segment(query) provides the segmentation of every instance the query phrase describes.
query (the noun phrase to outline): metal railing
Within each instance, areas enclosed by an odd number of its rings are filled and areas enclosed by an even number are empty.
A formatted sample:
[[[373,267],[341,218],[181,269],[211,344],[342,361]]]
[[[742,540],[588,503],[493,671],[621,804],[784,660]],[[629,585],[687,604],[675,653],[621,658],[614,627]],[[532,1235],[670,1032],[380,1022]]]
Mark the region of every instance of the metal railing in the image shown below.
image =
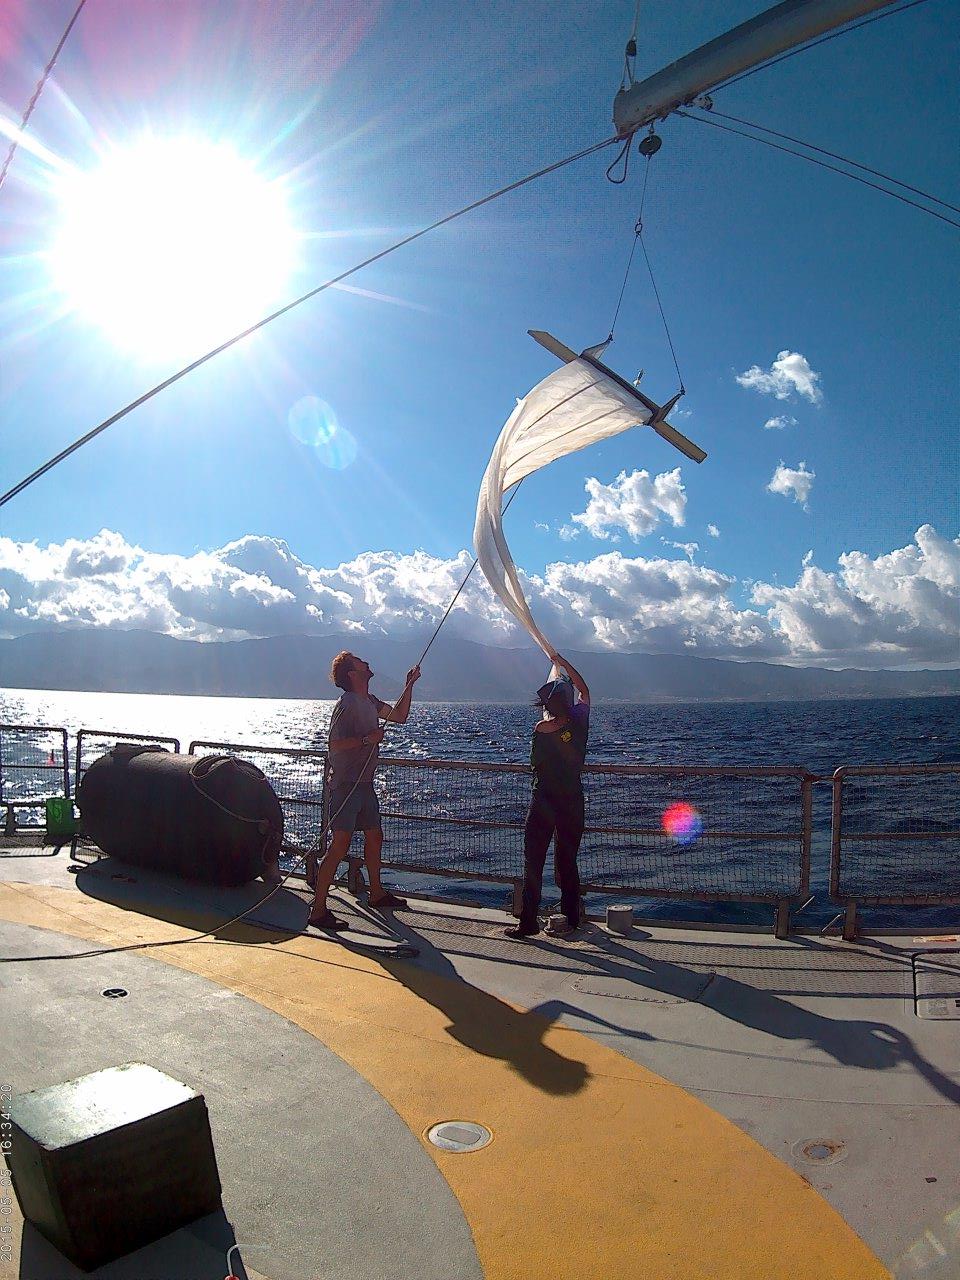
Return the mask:
[[[845,907],[843,936],[850,940],[856,935],[858,905],[935,906],[960,903],[960,763],[919,765],[841,766],[833,774],[830,897]]]
[[[763,768],[594,765],[583,772],[588,819],[578,857],[583,891],[703,901],[769,902],[775,904],[777,935],[786,933],[790,904],[809,894],[813,775],[800,768]],[[517,890],[522,878],[522,833],[530,792],[530,769],[523,765],[382,758],[377,773],[386,856],[383,864],[398,870],[509,883]],[[694,826],[688,840],[664,830],[664,813],[678,805],[687,806]],[[400,859],[389,854],[398,845],[405,849]]]
[[[13,835],[20,828],[41,829],[44,825],[43,811],[46,799],[58,796],[70,797],[68,731],[63,727],[0,724],[0,808],[4,813],[4,835]]]
[[[774,904],[777,935],[786,934],[791,906],[810,893],[814,782],[833,786],[829,895],[845,909],[844,937],[855,937],[858,906],[936,906],[960,903],[960,763],[933,765],[842,766],[829,778],[819,778],[798,767],[741,767],[592,765],[583,772],[587,820],[578,860],[584,892],[682,900]],[[385,838],[384,865],[400,871],[512,885],[515,905],[522,881],[524,820],[531,790],[528,765],[383,757],[376,775]],[[328,811],[327,752],[194,739],[189,753],[226,753],[252,762],[264,773],[281,802],[285,820],[284,853],[323,855]],[[6,810],[5,835],[15,833],[18,813],[42,812],[47,797],[71,794],[68,733],[63,727],[0,724],[0,812]],[[174,737],[82,729],[76,735],[74,792],[92,760],[120,742],[161,745],[179,753],[180,741]],[[679,805],[696,816],[696,828],[690,839],[664,829],[664,815]],[[360,859],[350,855],[350,884],[357,885]],[[291,859],[293,875],[303,875],[303,867]]]
[[[325,778],[326,752],[198,740],[189,744],[189,754],[229,754],[253,764],[264,774],[280,801],[284,817],[284,837],[280,851],[297,854],[317,849],[324,831],[326,795]],[[293,874],[303,874],[298,866]]]
[[[180,752],[180,741],[175,737],[126,733],[118,731],[94,730],[81,728],[77,733],[75,759],[75,785],[78,789],[83,776],[92,761],[113,748],[119,743],[135,743],[168,747],[175,753]]]

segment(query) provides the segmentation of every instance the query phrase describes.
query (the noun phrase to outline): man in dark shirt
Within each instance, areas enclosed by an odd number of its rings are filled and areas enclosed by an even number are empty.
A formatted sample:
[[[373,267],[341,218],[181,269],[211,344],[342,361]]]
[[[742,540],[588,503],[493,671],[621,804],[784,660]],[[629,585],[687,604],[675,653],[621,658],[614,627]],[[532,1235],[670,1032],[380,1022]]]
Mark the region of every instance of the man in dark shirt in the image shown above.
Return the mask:
[[[521,913],[518,925],[505,931],[510,938],[526,938],[541,932],[538,917],[546,855],[552,838],[555,842],[555,867],[561,895],[561,908],[570,929],[578,927],[580,912],[580,883],[576,860],[584,824],[584,801],[581,777],[589,731],[589,690],[581,675],[558,654],[550,680],[538,690],[538,701],[545,711],[533,734],[531,760],[534,776],[532,797],[526,820],[524,838],[524,881]]]
[[[365,861],[369,878],[369,903],[373,908],[394,910],[406,907],[406,902],[384,889],[380,878],[382,839],[379,805],[372,782],[384,733],[379,720],[403,725],[408,718],[414,683],[420,676],[419,666],[408,671],[404,691],[394,707],[369,694],[368,687],[373,673],[368,663],[345,650],[334,658],[330,677],[343,691],[332,714],[328,737],[331,846],[317,869],[314,901],[309,922],[316,927],[335,930],[346,928],[346,922],[335,917],[326,905],[326,897],[340,861],[347,855],[354,830],[363,831]]]

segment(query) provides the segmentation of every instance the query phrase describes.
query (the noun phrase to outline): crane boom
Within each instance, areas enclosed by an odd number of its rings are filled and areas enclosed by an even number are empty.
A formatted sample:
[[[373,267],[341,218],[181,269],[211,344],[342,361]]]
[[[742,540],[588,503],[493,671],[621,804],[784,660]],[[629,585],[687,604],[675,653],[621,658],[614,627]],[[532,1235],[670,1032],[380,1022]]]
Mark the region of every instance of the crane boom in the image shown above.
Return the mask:
[[[886,7],[895,0],[783,0],[783,2],[732,29],[643,80],[619,91],[615,98],[613,116],[618,136],[625,138],[640,128],[655,121],[733,76],[836,27],[841,26],[872,11]]]

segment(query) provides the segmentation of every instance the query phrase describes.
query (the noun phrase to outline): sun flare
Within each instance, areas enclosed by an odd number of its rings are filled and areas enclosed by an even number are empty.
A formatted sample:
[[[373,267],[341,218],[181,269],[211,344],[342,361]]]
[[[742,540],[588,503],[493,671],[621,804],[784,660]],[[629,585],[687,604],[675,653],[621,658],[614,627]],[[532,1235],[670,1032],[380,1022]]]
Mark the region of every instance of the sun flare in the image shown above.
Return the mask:
[[[67,307],[96,325],[118,347],[145,360],[197,354],[256,321],[286,299],[296,244],[281,183],[268,181],[227,146],[193,139],[148,140],[129,150],[112,152],[96,170],[72,173],[60,182],[61,222],[49,259],[52,278]]]

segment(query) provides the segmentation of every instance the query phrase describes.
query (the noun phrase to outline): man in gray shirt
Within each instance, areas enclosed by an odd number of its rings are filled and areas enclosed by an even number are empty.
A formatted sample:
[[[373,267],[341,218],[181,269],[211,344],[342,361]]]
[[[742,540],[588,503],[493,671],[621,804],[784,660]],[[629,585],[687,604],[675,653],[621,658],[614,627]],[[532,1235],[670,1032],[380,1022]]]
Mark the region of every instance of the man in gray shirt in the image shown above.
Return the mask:
[[[369,694],[368,687],[373,673],[368,663],[345,650],[334,657],[330,679],[343,691],[333,711],[329,730],[330,810],[331,844],[317,870],[314,900],[309,925],[334,930],[346,928],[346,922],[335,917],[325,902],[339,862],[347,855],[354,830],[364,832],[364,857],[370,882],[369,903],[373,908],[393,910],[406,907],[406,902],[384,889],[380,877],[382,838],[379,807],[372,780],[379,756],[379,744],[385,736],[379,720],[402,725],[408,719],[414,682],[421,677],[419,665],[408,672],[403,692],[394,707]]]

